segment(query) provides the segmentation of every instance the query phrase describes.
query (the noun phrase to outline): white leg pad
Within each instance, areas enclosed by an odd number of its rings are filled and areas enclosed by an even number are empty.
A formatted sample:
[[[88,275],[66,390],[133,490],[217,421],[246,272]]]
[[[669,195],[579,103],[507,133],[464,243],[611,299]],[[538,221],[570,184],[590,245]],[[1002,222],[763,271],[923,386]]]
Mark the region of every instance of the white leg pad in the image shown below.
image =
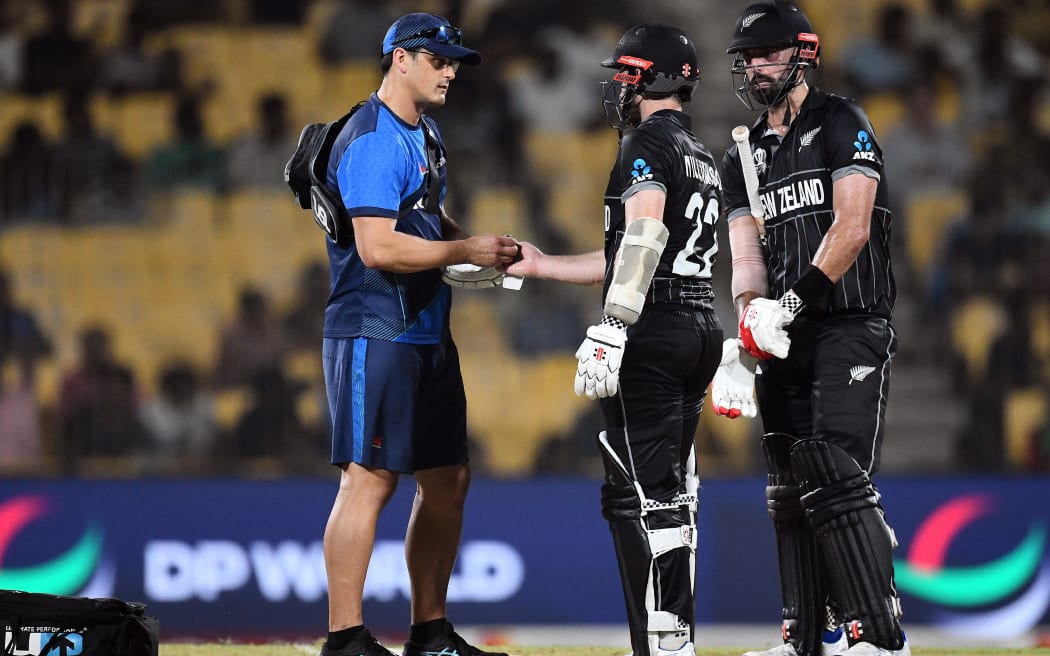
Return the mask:
[[[694,525],[682,525],[684,526],[647,530],[649,544],[652,557],[656,558],[674,549],[688,547],[695,552],[696,546],[696,531]]]
[[[699,488],[699,477],[693,473],[685,477],[685,481],[686,491],[685,496],[690,503],[690,512],[697,512],[697,504]]]
[[[634,480],[634,487],[640,503],[640,522],[648,540],[652,560],[649,579],[647,583],[644,605],[646,610],[649,653],[655,655],[660,647],[661,637],[688,640],[690,626],[685,620],[673,612],[656,610],[655,590],[653,578],[653,569],[657,558],[675,549],[690,548],[690,582],[695,586],[695,554],[697,546],[696,515],[698,507],[699,478],[696,473],[695,462],[695,451],[691,451],[686,466],[684,490],[669,501],[665,502],[647,499],[638,481]],[[657,529],[649,529],[647,516],[657,511],[678,511],[684,507],[688,512],[688,524],[679,526]],[[627,468],[609,444],[606,432],[602,431],[599,435],[599,444],[628,478],[632,478]]]

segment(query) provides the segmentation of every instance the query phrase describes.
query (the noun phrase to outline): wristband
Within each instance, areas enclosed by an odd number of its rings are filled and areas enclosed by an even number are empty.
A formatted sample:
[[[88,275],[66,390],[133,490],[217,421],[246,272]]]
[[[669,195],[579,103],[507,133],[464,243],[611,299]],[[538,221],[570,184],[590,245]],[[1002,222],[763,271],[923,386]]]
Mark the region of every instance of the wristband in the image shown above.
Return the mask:
[[[784,305],[783,301],[793,294],[801,303],[797,308],[791,307],[793,314],[798,314],[802,305],[812,307],[820,305],[821,300],[832,290],[834,284],[828,276],[816,266],[810,264],[789,291],[781,298],[781,304]]]

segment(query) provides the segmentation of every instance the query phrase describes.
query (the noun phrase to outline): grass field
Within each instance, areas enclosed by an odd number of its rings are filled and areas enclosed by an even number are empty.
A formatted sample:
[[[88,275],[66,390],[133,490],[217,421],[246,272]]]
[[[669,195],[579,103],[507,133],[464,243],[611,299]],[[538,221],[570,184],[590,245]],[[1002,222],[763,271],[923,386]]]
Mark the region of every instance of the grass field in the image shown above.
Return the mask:
[[[160,656],[294,656],[317,655],[320,646],[319,642],[314,645],[296,644],[251,645],[235,644],[183,644],[161,645]],[[513,656],[624,656],[624,650],[605,647],[512,647],[504,648]],[[913,656],[997,656],[1001,655],[1050,656],[1050,648],[1014,649],[912,648]],[[714,649],[698,648],[696,656],[740,656],[741,650],[724,648]],[[486,647],[486,649],[501,649],[496,647]]]

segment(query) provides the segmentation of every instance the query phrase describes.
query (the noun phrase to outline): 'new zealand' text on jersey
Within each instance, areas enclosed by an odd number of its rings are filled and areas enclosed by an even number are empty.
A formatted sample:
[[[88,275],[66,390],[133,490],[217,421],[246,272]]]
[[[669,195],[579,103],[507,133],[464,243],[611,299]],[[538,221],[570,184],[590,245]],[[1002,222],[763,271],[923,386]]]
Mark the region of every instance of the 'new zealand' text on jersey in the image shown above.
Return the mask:
[[[610,274],[625,230],[624,204],[633,194],[646,189],[659,189],[667,195],[662,219],[669,233],[668,240],[650,286],[647,303],[668,303],[707,308],[712,307],[713,293],[711,278],[717,252],[716,224],[722,210],[722,185],[717,167],[710,152],[691,131],[691,118],[686,114],[673,110],[661,110],[650,116],[637,127],[624,135],[605,195],[605,253],[607,265],[606,294],[611,278]]]
[[[338,190],[350,217],[371,216],[396,219],[396,231],[430,240],[442,240],[441,218],[422,209],[427,186],[428,164],[423,126],[406,124],[374,95],[347,122],[334,143],[328,166],[327,184]],[[437,344],[447,335],[451,296],[437,269],[408,274],[387,272],[366,267],[358,254],[356,242],[342,248],[329,238],[327,243],[330,265],[331,291],[325,313],[324,336],[335,338],[364,337],[416,344]],[[445,150],[434,123],[424,116],[440,146],[440,159],[437,164],[441,198],[445,194],[446,171],[444,166]]]
[[[810,263],[834,219],[833,182],[850,174],[861,174],[879,180],[871,221],[869,238],[851,267],[834,287],[824,308],[806,308],[805,312],[819,315],[864,312],[890,318],[896,294],[890,259],[891,212],[888,205],[882,153],[870,123],[862,109],[851,100],[812,88],[784,138],[767,129],[765,113],[753,126],[750,139],[760,183],[760,197],[765,213],[767,267],[769,276],[769,297],[778,298],[790,288]],[[751,213],[735,144],[725,155],[723,168],[728,221]]]

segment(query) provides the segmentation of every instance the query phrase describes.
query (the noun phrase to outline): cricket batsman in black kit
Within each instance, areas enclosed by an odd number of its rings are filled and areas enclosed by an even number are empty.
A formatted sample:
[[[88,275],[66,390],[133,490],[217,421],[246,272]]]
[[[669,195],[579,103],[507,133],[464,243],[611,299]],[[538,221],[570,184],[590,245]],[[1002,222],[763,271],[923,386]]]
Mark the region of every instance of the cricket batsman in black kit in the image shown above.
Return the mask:
[[[634,656],[694,656],[694,590],[698,480],[693,443],[706,390],[720,360],[723,331],[713,308],[712,269],[717,251],[716,224],[722,213],[721,181],[713,156],[693,133],[690,117],[681,110],[700,78],[694,44],[679,28],[648,23],[628,30],[603,66],[617,71],[605,87],[604,105],[611,125],[622,131],[620,147],[605,194],[605,250],[577,255],[545,255],[531,244],[522,243],[522,261],[507,267],[507,273],[584,284],[604,283],[604,319],[590,328],[577,354],[576,394],[600,399],[606,429],[598,437],[606,473],[601,492],[603,514],[611,528],[621,577]]]
[[[712,389],[712,402],[719,415],[754,414],[750,398],[753,381],[765,433],[763,445],[768,467],[767,507],[776,531],[783,606],[782,644],[750,656],[911,655],[900,621],[901,609],[894,585],[892,553],[896,543],[871,477],[878,471],[884,431],[889,375],[898,340],[890,321],[896,290],[890,263],[890,218],[881,149],[865,112],[855,102],[808,86],[805,74],[819,63],[819,40],[805,15],[790,2],[767,1],[750,4],[739,17],[727,52],[736,56],[732,71],[738,96],[751,109],[763,110],[746,137],[723,158],[724,187],[733,263],[732,291],[740,319],[739,340],[727,340]],[[740,151],[750,149],[759,182],[750,199]],[[755,358],[761,374],[753,378]]]

